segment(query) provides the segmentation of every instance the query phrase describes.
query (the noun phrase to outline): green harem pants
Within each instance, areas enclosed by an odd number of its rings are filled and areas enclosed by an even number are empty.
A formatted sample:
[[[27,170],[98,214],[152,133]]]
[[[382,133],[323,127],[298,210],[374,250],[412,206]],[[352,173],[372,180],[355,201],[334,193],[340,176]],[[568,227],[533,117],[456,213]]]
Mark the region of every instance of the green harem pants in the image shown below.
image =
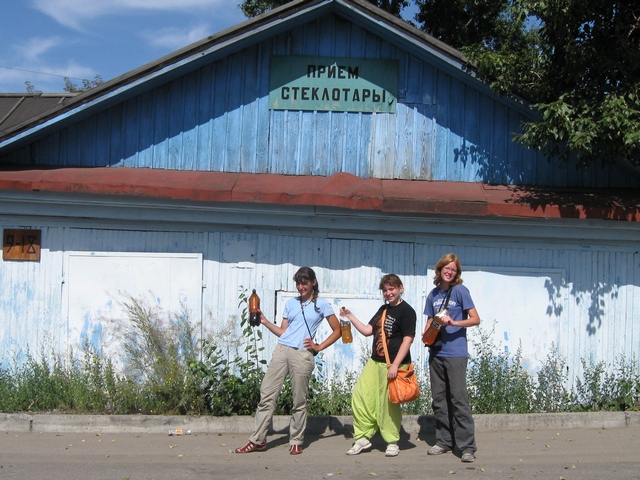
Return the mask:
[[[364,368],[353,390],[351,403],[353,415],[354,438],[357,439],[364,437],[370,440],[379,429],[382,438],[388,443],[397,443],[400,437],[400,429],[402,421],[401,405],[391,403],[389,399],[387,373],[388,373],[387,364],[369,359]],[[408,368],[405,363],[400,368]]]

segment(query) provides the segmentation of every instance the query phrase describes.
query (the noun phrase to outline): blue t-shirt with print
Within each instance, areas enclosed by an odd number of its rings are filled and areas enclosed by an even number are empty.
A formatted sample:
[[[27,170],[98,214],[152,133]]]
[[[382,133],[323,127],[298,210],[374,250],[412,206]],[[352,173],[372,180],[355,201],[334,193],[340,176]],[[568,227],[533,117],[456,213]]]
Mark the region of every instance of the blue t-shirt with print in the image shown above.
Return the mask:
[[[468,347],[466,334],[467,330],[465,327],[446,326],[440,331],[441,344],[430,348],[430,354],[441,357],[468,357]],[[468,311],[475,307],[469,291],[464,285],[460,284],[452,288],[448,305],[449,315],[454,321],[468,319]],[[425,306],[424,313],[429,318],[433,318],[440,309],[442,304],[445,300],[447,294],[447,290],[442,290],[437,286],[428,295]]]
[[[287,328],[283,334],[279,337],[278,343],[294,348],[300,349],[304,349],[303,342],[305,338],[314,338],[318,328],[324,318],[334,314],[333,308],[330,303],[322,298],[318,297],[315,303],[312,301],[301,303],[298,296],[287,301],[283,314],[283,318],[287,319]]]

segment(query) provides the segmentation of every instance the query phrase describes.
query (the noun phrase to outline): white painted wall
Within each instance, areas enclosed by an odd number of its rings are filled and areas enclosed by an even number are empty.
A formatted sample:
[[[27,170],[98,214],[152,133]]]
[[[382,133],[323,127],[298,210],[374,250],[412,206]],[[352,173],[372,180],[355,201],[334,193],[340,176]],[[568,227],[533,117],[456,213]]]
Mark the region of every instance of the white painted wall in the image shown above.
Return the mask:
[[[337,306],[346,301],[362,320],[368,320],[382,300],[377,285],[382,274],[397,273],[405,284],[405,298],[418,312],[418,332],[424,327],[423,307],[427,292],[432,288],[433,266],[443,254],[453,251],[460,256],[463,266],[463,277],[477,305],[485,329],[495,326],[494,341],[513,354],[521,344],[526,365],[534,374],[555,342],[571,371],[570,383],[581,373],[581,358],[612,363],[623,353],[629,357],[640,348],[640,265],[634,242],[609,244],[605,241],[545,241],[514,236],[511,242],[479,236],[477,225],[469,224],[468,232],[445,236],[429,235],[341,233],[334,239],[328,230],[282,227],[257,231],[218,226],[186,225],[183,229],[141,228],[97,228],[74,221],[73,226],[24,222],[3,223],[2,228],[42,228],[42,256],[40,262],[0,262],[0,347],[4,364],[49,345],[61,353],[79,347],[85,336],[96,342],[105,332],[104,317],[119,315],[113,297],[123,292],[134,295],[150,294],[157,304],[174,310],[181,300],[187,301],[195,322],[201,319],[206,332],[213,332],[221,345],[230,345],[240,335],[238,297],[240,290],[258,289],[263,310],[272,319],[281,319],[282,301],[296,290],[292,277],[299,266],[310,265],[318,275],[321,293]],[[354,333],[356,340],[350,345],[337,344],[323,355],[328,369],[337,364],[358,369],[362,355],[368,355],[371,344]],[[417,338],[411,351],[416,363],[424,366],[427,352]],[[265,330],[263,358],[269,360],[276,338]],[[450,231],[460,227],[440,223],[437,227]],[[417,222],[411,228],[423,228]]]
[[[179,314],[184,310],[189,312],[192,323],[197,324],[201,321],[202,299],[202,254],[123,252],[68,252],[64,254],[65,264],[65,280],[62,291],[62,318],[66,320],[66,340],[67,350],[78,349],[86,337],[92,344],[101,346],[104,352],[113,358],[117,367],[120,352],[119,345],[114,344],[113,331],[128,320],[123,303],[131,303],[133,298],[141,303],[168,313]]]

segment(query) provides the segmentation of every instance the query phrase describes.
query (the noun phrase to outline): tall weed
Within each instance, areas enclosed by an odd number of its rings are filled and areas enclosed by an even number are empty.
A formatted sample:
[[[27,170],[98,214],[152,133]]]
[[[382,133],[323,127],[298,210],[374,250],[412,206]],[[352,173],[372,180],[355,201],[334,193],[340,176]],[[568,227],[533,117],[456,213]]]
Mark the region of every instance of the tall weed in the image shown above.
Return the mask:
[[[573,397],[567,389],[566,384],[568,377],[568,370],[565,359],[561,357],[555,344],[552,344],[551,349],[546,358],[537,376],[537,382],[533,404],[533,410],[540,412],[557,412],[568,409],[573,401]]]
[[[614,367],[613,371],[608,371],[605,363],[582,360],[584,379],[576,378],[576,402],[573,409],[583,411],[613,411],[638,410],[640,406],[640,378],[637,361],[634,354],[631,359],[627,359],[625,355],[621,356]]]
[[[492,340],[493,329],[489,332],[478,326],[479,338],[471,341],[476,353],[470,360],[468,370],[468,383],[470,402],[475,413],[526,413],[531,412],[534,387],[531,377],[522,364],[521,346],[518,349],[514,357],[510,358],[506,351],[497,347]]]
[[[23,362],[15,361],[8,367],[0,367],[0,410],[7,413],[57,411],[69,413],[130,414],[177,414],[252,415],[256,409],[266,365],[261,329],[248,325],[247,291],[241,288],[238,297],[239,318],[233,318],[217,332],[205,332],[201,342],[185,308],[176,314],[167,313],[141,299],[128,297],[122,304],[127,318],[114,324],[123,357],[111,358],[86,341],[78,353],[64,357],[54,352],[52,346],[41,346],[37,357],[27,351]],[[474,413],[524,413],[569,411],[636,410],[640,408],[640,371],[635,355],[629,359],[623,356],[611,366],[582,360],[583,374],[576,381],[574,391],[567,390],[568,369],[554,344],[536,376],[524,370],[521,349],[510,355],[499,345],[493,344],[493,334],[478,327],[479,336],[471,341],[473,354],[468,363],[468,384],[470,400]],[[360,373],[337,368],[327,376],[322,354],[316,358],[316,367],[309,383],[308,411],[310,415],[351,415],[351,392]],[[421,392],[420,399],[402,406],[404,414],[432,414],[428,367],[421,369],[416,366]],[[292,402],[291,381],[286,378],[276,409],[276,414],[290,414]],[[363,364],[368,360],[368,351],[359,353]]]

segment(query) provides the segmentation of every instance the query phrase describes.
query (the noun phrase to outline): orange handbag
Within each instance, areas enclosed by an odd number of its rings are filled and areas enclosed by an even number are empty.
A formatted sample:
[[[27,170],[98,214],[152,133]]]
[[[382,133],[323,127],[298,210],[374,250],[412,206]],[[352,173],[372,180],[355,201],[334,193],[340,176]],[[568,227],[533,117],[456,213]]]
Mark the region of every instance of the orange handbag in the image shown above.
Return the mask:
[[[399,368],[396,378],[388,382],[389,396],[391,403],[398,404],[407,403],[416,400],[420,394],[419,386],[413,363],[410,363],[408,369],[404,370]],[[381,333],[386,362],[388,366],[391,364],[389,357],[387,345],[386,336],[384,329],[384,323],[386,316],[386,309],[382,317]]]

